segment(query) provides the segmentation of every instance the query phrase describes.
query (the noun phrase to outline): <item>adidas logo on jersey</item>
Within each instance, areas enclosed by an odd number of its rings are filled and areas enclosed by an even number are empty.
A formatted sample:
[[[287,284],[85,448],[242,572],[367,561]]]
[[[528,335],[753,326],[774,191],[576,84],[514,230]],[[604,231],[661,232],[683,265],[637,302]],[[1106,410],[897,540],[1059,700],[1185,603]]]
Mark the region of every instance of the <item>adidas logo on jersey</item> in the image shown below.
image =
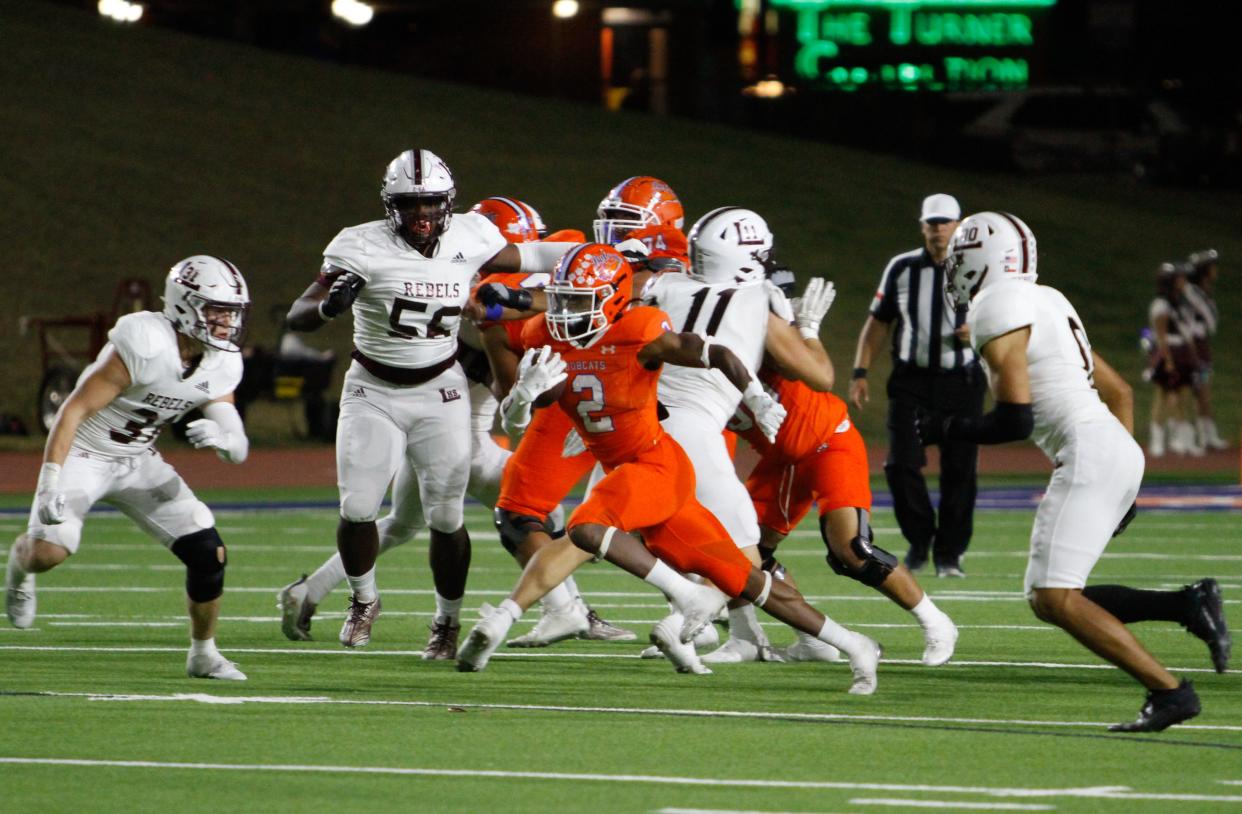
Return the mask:
[[[210,393],[210,387],[209,382],[203,381],[195,385],[195,389],[201,391],[205,393]]]
[[[359,386],[352,390],[349,394],[350,397],[357,398],[366,398],[367,396],[366,392],[364,387]]]
[[[458,252],[451,260],[451,262],[456,263],[462,263],[466,262],[466,259],[462,253]]]

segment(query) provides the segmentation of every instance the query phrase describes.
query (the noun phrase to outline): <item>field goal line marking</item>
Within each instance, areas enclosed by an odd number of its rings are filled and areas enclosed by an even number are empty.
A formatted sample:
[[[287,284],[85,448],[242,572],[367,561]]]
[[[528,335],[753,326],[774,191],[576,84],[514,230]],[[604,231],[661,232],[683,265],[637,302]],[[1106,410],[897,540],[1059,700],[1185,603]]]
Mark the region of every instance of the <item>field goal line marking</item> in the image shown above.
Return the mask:
[[[17,756],[0,756],[0,764],[127,768],[183,769],[217,771],[251,771],[325,773],[516,779],[534,779],[722,787],[884,791],[965,794],[1014,798],[1074,798],[1170,801],[1177,802],[1242,802],[1242,796],[1136,792],[1126,786],[1050,788],[1024,788],[856,783],[836,781],[785,781],[762,779],[720,778],[650,775],[455,769],[437,769],[413,767],[341,766],[297,764],[241,764],[158,761],[22,757]]]
[[[495,710],[525,712],[609,713],[644,716],[691,717],[826,722],[958,723],[963,724],[1101,728],[1109,725],[1103,722],[973,718],[959,718],[940,716],[914,716],[727,710],[550,705],[367,699],[345,699],[326,696],[243,696],[213,695],[208,693],[136,694],[91,692],[37,691],[29,694],[38,697],[83,699],[100,702],[190,702],[228,705],[245,703],[286,705],[395,706],[400,707]],[[1242,726],[1193,724],[1180,724],[1179,728],[1189,730],[1242,732]]]

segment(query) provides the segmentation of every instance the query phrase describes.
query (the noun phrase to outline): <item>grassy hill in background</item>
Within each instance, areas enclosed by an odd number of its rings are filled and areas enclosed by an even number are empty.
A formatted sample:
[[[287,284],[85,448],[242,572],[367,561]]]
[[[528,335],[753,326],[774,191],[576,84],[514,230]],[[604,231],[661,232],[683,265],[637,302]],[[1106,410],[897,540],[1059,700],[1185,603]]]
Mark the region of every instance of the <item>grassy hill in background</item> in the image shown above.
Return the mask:
[[[39,371],[36,342],[18,334],[18,316],[54,316],[109,308],[116,279],[138,275],[158,284],[169,264],[191,253],[215,253],[233,259],[249,279],[255,302],[252,340],[270,346],[279,332],[274,318],[313,280],[326,244],[341,227],[381,217],[378,182],[385,162],[408,145],[428,146],[447,160],[459,182],[459,208],[492,194],[516,195],[539,207],[551,227],[589,228],[595,204],[611,185],[632,174],[652,174],[667,179],[681,195],[691,220],[715,206],[738,203],[761,211],[776,231],[779,253],[801,275],[834,278],[840,295],[825,326],[825,340],[837,364],[843,393],[858,330],[886,259],[916,245],[919,198],[933,191],[953,192],[967,210],[1004,209],[1020,214],[1038,235],[1042,281],[1062,289],[1081,311],[1093,343],[1135,386],[1143,414],[1150,400],[1137,347],[1158,261],[1212,245],[1224,256],[1216,399],[1225,436],[1237,436],[1239,360],[1228,351],[1238,339],[1239,292],[1230,275],[1242,256],[1242,196],[1236,193],[1150,187],[1122,178],[1077,176],[1028,178],[933,166],[817,143],[684,120],[607,111],[280,55],[158,29],[117,27],[88,12],[33,2],[0,4],[7,58],[0,65],[0,196],[8,205],[0,230],[9,258],[6,316],[0,319],[0,357],[7,386],[0,394],[0,411],[31,417]],[[258,440],[283,437],[288,414],[278,410],[254,428]],[[883,437],[883,400],[856,418],[870,438]],[[321,346],[349,350],[348,328],[341,324],[310,339]],[[872,374],[882,384],[886,364]]]

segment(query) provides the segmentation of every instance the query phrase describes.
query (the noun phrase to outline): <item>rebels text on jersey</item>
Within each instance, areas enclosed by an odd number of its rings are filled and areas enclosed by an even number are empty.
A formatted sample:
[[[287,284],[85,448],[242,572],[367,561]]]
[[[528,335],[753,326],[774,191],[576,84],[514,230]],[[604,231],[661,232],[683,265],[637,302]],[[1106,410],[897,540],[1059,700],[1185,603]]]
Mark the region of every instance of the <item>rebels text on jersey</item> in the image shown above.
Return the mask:
[[[1100,398],[1092,379],[1094,370],[1092,350],[1079,315],[1062,293],[1051,287],[1020,281],[1011,281],[983,289],[971,304],[968,315],[971,340],[977,352],[993,339],[1024,327],[1031,328],[1026,352],[1034,417],[1033,441],[1051,458],[1073,434],[1069,431],[1077,424],[1093,421],[1116,421]]]
[[[669,317],[674,330],[699,334],[729,348],[743,363],[753,376],[762,359],[767,327],[768,297],[761,281],[711,284],[697,281],[684,274],[670,272],[652,278],[643,293],[644,302],[662,309]],[[719,370],[668,365],[664,368],[659,381],[659,400],[668,408],[697,410],[718,429],[723,429],[737,408],[741,394]]]
[[[121,317],[109,333],[109,341],[97,358],[83,373],[79,383],[102,365],[110,350],[114,349],[128,370],[131,383],[114,401],[80,424],[73,446],[87,451],[110,456],[133,456],[152,447],[162,427],[193,409],[232,393],[240,382],[242,374],[241,354],[209,350],[188,377],[182,378],[182,362],[175,329],[163,314],[156,312],[140,312]]]
[[[552,339],[544,319],[528,320],[522,336],[524,348],[534,348],[549,345],[565,360],[567,374],[559,404],[574,423],[587,448],[607,470],[633,459],[638,453],[654,446],[664,434],[657,415],[656,392],[660,369],[647,369],[636,359],[639,351],[671,328],[668,316],[657,308],[633,307],[621,316],[587,348]]]
[[[324,250],[325,268],[334,267],[358,274],[365,282],[352,307],[354,319],[354,345],[369,358],[391,367],[418,369],[450,359],[457,351],[456,337],[461,314],[470,294],[470,284],[478,270],[508,244],[502,235],[488,219],[475,213],[453,214],[448,230],[441,236],[431,257],[426,257],[397,238],[384,220],[343,229]],[[322,272],[318,283],[330,287],[332,277]]]

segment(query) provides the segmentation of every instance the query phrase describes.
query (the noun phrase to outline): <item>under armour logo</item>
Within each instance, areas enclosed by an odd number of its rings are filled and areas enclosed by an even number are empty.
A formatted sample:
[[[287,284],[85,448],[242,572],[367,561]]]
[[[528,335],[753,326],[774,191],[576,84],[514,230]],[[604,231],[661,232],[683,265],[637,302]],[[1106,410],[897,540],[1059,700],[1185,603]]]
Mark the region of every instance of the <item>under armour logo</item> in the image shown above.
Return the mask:
[[[615,354],[617,350],[615,345],[607,345],[601,346],[600,351],[599,349],[600,354]]]
[[[367,396],[366,392],[364,387],[359,386],[352,390],[349,394],[350,397],[357,398],[366,398]]]
[[[459,251],[451,260],[450,262],[457,263],[462,263],[466,262],[465,256]]]
[[[205,393],[210,393],[210,387],[209,382],[205,381],[201,381],[195,385],[195,389]]]
[[[442,402],[445,403],[461,399],[460,391],[456,388],[440,388],[439,391],[442,397]]]

